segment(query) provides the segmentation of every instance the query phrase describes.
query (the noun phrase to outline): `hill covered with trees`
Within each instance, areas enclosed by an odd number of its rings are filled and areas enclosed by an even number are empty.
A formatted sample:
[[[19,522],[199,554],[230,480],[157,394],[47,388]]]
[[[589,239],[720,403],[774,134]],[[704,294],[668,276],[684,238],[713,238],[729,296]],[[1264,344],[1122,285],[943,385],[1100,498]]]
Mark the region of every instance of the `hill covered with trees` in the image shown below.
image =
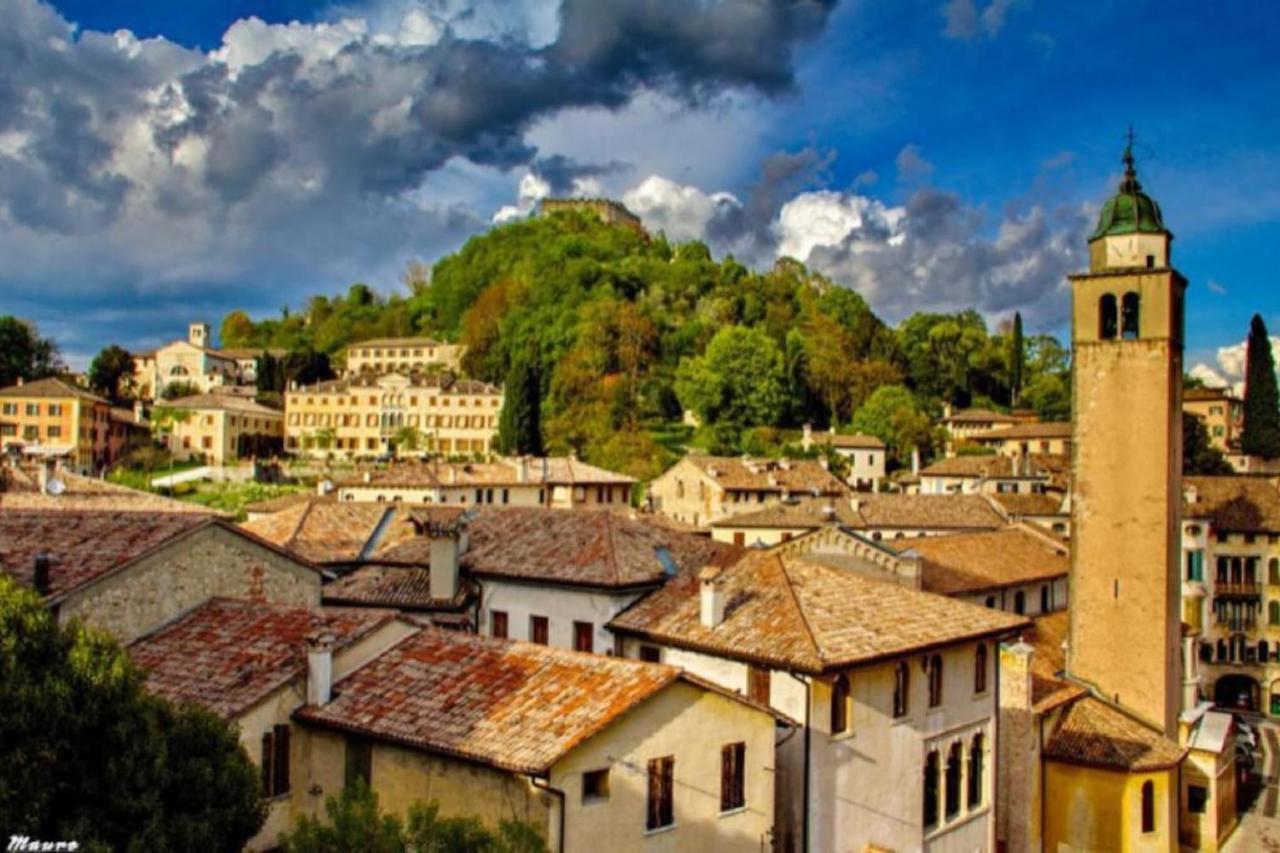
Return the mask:
[[[510,375],[533,376],[544,446],[552,453],[574,450],[588,460],[646,477],[661,469],[667,452],[661,442],[689,409],[702,425],[691,441],[714,450],[760,452],[778,448],[778,430],[809,423],[845,429],[878,390],[876,406],[857,420],[862,428],[876,430],[899,459],[934,440],[924,415],[936,416],[944,403],[1006,407],[1017,401],[1051,419],[1069,414],[1068,353],[1052,336],[1022,336],[1020,326],[990,330],[977,312],[911,315],[893,329],[874,314],[860,295],[786,258],[764,271],[750,270],[730,256],[717,260],[701,242],[676,243],[603,223],[589,214],[570,211],[506,224],[473,238],[430,270],[414,265],[406,274],[408,294],[382,298],[361,283],[342,296],[310,298],[303,311],[255,322],[239,310],[226,316],[221,329],[223,346],[272,346],[334,355],[350,342],[379,336],[430,335],[467,344],[465,367],[475,377],[500,384]]]

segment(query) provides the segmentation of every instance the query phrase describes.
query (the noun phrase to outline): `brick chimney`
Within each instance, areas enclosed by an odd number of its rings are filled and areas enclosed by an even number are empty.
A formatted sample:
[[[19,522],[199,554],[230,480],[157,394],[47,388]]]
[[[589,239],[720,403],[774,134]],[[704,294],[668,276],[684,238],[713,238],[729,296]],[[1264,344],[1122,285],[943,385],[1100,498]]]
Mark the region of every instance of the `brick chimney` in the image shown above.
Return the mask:
[[[322,706],[328,703],[332,697],[333,665],[332,656],[335,639],[330,632],[315,632],[307,636],[307,704]]]

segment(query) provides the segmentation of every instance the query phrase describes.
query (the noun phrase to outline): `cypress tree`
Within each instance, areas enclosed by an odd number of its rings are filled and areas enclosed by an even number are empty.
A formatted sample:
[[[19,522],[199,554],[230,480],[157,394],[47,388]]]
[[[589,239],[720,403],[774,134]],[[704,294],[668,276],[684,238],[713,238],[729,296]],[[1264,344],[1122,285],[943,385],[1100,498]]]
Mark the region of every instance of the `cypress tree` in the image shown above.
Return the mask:
[[[504,401],[499,420],[498,447],[503,454],[541,456],[543,452],[540,418],[540,381],[531,356],[519,354],[514,357],[504,385]]]
[[[1280,458],[1280,397],[1278,393],[1274,359],[1268,334],[1261,316],[1255,314],[1251,322],[1246,354],[1246,384],[1244,404],[1244,421],[1240,447],[1245,454],[1270,459]]]
[[[1023,326],[1020,312],[1015,312],[1012,335],[1011,374],[1010,381],[1011,404],[1016,406],[1019,401],[1023,384],[1025,349],[1023,334]]]

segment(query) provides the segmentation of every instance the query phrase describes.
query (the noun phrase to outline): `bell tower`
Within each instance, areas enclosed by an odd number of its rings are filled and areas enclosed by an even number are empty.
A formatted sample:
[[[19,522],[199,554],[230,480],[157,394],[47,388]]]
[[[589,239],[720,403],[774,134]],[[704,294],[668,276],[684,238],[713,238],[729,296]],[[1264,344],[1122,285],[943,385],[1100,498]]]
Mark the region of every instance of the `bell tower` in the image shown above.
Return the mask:
[[[1176,740],[1181,688],[1179,558],[1181,495],[1181,405],[1185,279],[1170,265],[1171,233],[1165,228],[1158,204],[1143,192],[1134,167],[1131,136],[1123,157],[1124,175],[1117,192],[1104,206],[1089,242],[1089,272],[1070,276],[1073,298],[1073,484],[1068,674],[1163,732]]]

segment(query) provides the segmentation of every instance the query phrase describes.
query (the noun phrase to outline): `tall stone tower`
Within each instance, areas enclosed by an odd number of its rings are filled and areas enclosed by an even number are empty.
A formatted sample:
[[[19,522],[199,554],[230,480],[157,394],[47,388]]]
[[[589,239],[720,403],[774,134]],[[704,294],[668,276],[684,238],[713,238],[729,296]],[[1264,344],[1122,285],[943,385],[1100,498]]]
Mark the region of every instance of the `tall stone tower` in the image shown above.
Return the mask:
[[[1171,233],[1164,226],[1159,206],[1143,192],[1135,173],[1131,145],[1124,150],[1124,176],[1116,195],[1106,202],[1089,243],[1089,272],[1070,276],[1073,293],[1073,465],[1074,482],[1068,673],[1176,740],[1181,688],[1179,578],[1179,547],[1181,499],[1181,403],[1185,280],[1170,264]]]
[[[211,338],[211,328],[207,323],[199,322],[190,322],[188,332],[188,342],[193,345],[198,347],[205,348],[210,346]]]

